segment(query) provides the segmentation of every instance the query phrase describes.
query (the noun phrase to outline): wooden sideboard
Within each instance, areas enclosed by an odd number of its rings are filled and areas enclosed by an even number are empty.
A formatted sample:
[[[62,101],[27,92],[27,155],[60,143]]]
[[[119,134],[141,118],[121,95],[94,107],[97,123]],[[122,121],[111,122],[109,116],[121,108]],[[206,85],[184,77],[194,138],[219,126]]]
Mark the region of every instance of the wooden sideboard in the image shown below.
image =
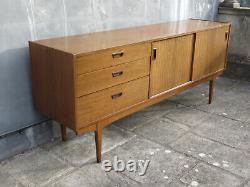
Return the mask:
[[[209,81],[209,103],[211,103],[215,78],[225,71],[230,28],[231,24],[191,19],[182,21],[156,24],[124,29],[57,38],[29,42],[32,71],[32,80],[33,96],[36,109],[44,115],[59,122],[62,130],[62,138],[66,142],[66,126],[79,134],[95,131],[97,161],[101,162],[102,129],[114,121],[133,113],[143,108],[154,104],[204,82]]]

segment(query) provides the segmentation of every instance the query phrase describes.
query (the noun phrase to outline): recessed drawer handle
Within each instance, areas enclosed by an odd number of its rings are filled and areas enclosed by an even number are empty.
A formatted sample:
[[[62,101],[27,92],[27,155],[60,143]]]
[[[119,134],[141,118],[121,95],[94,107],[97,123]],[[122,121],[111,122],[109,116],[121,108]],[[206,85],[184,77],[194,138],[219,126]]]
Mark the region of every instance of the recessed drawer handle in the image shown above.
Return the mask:
[[[112,95],[111,97],[113,100],[118,98],[122,96],[122,92],[120,92],[120,93]]]
[[[123,71],[118,71],[120,72],[113,72],[112,75],[113,77],[117,77],[123,75]]]
[[[124,52],[122,51],[120,52],[116,52],[112,54],[112,57],[115,58],[119,58],[123,56],[124,54]]]

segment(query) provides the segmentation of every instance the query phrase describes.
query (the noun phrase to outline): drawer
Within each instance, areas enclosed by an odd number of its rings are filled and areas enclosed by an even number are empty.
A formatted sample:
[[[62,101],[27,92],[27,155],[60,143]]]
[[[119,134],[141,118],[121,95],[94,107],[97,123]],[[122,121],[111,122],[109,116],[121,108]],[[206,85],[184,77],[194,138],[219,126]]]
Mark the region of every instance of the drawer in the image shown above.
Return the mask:
[[[148,99],[148,95],[149,77],[147,76],[145,77],[116,86],[85,96],[76,99],[76,109],[77,129],[82,128],[88,126],[89,123],[93,122],[120,111],[133,105]]]
[[[148,58],[144,58],[139,60],[138,60],[131,63],[127,63],[112,67],[85,74],[79,75],[77,79],[76,93],[77,97],[78,97],[104,89],[110,87],[123,83],[142,77],[149,75],[149,71],[150,59]]]
[[[76,70],[77,74],[81,74],[109,67],[118,65],[124,63],[133,61],[145,57],[149,57],[151,53],[151,47],[150,43],[147,43],[143,44],[131,45],[127,46],[109,49],[99,53],[95,53],[93,54],[80,57],[77,57],[76,62]]]

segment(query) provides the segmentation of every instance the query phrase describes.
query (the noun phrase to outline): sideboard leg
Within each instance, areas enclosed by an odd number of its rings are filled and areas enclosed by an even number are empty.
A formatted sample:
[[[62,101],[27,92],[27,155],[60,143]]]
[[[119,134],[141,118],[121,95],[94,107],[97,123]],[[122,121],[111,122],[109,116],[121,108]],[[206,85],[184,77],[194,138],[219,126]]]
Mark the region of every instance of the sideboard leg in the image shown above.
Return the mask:
[[[97,126],[97,130],[95,132],[95,137],[96,149],[96,153],[97,163],[100,163],[102,159],[102,128],[98,127],[98,124]]]
[[[209,104],[213,103],[212,102],[214,89],[214,80],[210,80],[209,83]]]
[[[61,131],[62,137],[62,141],[67,141],[67,130],[65,125],[61,124]]]

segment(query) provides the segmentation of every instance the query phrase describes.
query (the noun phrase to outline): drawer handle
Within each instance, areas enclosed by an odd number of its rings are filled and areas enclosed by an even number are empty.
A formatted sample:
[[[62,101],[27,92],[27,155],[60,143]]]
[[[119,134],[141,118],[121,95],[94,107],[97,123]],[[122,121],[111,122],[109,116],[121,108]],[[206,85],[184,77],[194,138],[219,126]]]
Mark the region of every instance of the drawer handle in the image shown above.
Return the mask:
[[[122,51],[120,52],[118,52],[112,53],[112,57],[115,58],[119,58],[123,56],[124,54],[124,52]]]
[[[123,75],[123,71],[118,71],[120,72],[113,72],[112,75],[113,77],[117,77]]]
[[[123,93],[121,91],[120,93],[112,95],[111,97],[113,100],[118,98],[122,96]]]

